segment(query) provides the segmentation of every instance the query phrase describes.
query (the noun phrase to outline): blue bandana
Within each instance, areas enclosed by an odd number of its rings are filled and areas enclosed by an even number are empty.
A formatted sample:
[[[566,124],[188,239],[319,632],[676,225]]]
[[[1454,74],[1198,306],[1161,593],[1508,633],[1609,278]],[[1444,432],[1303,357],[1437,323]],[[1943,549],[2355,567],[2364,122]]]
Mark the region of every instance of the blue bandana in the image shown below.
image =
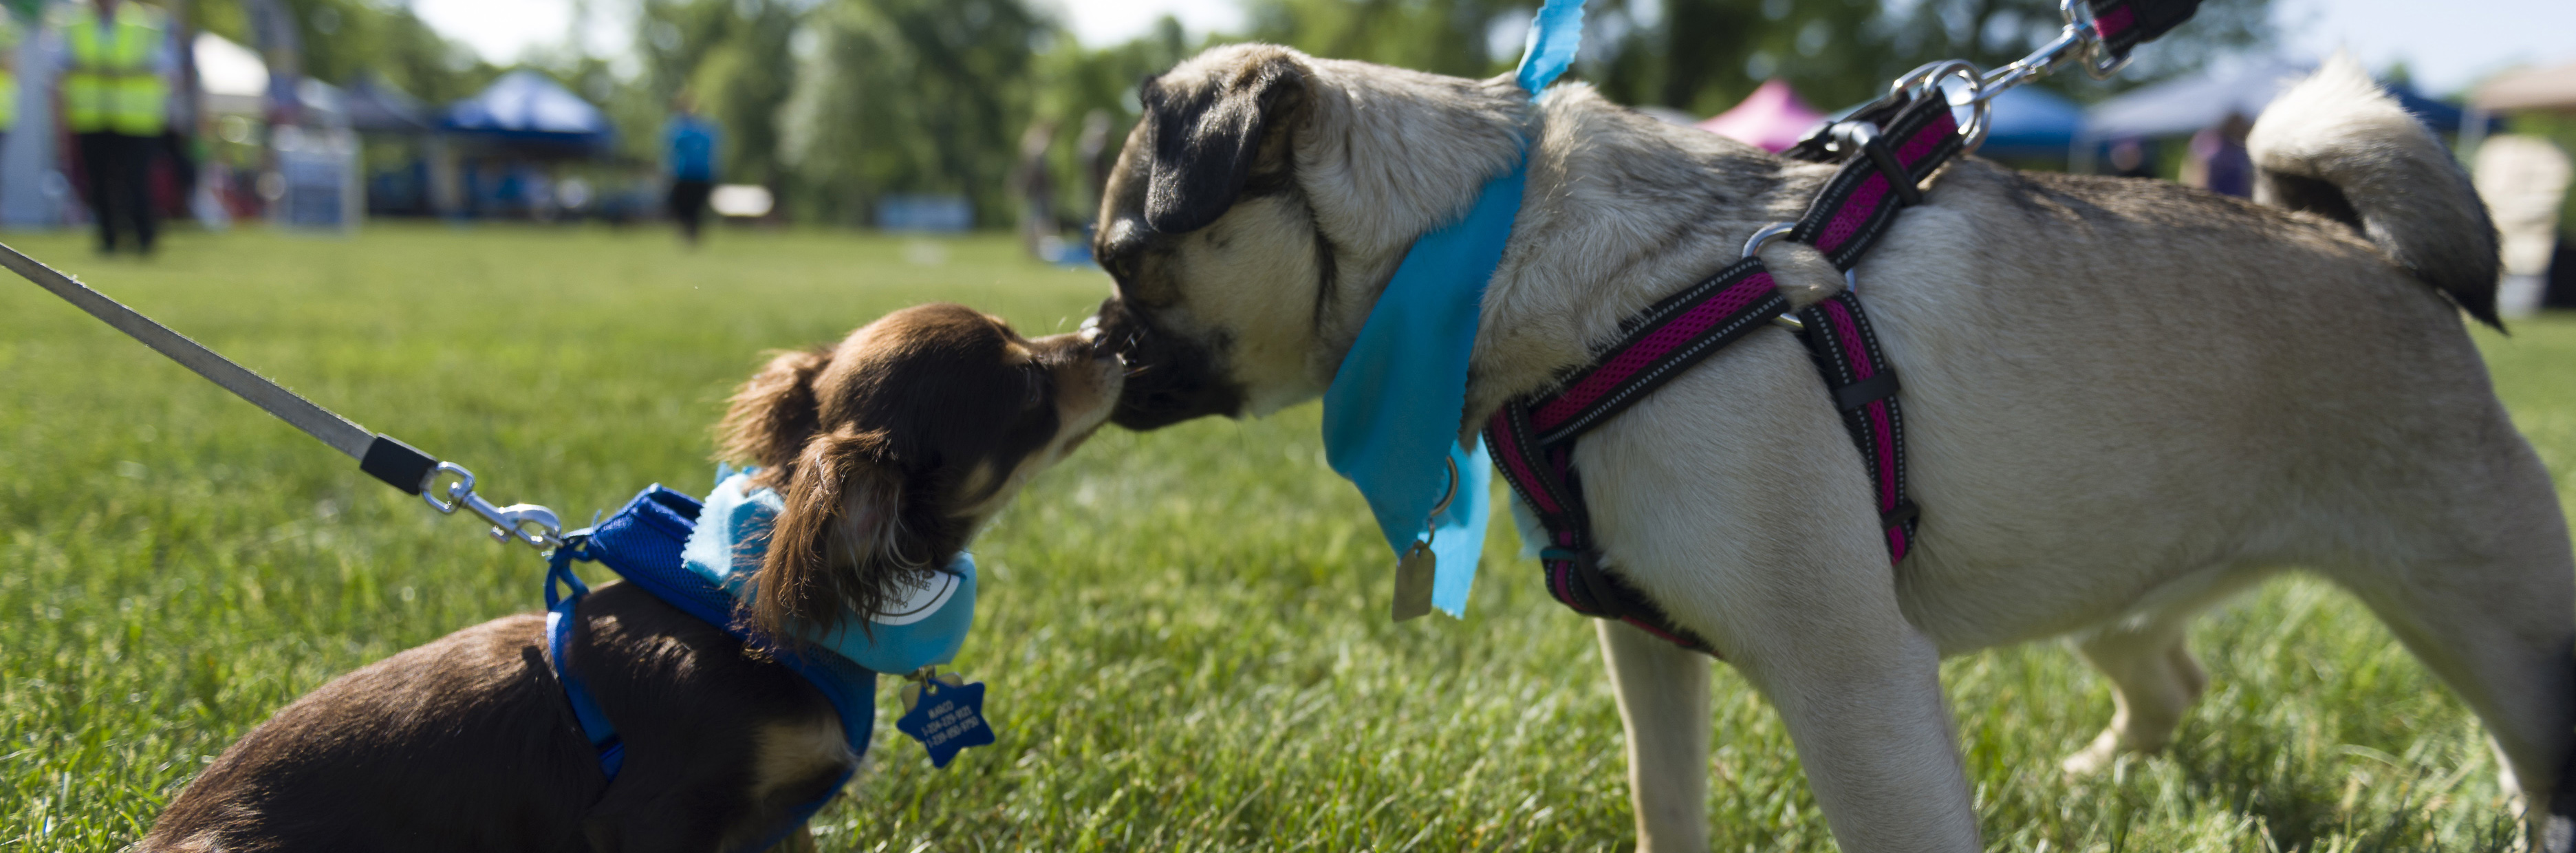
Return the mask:
[[[875,672],[900,675],[953,660],[972,622],[975,597],[975,568],[971,555],[961,552],[954,561],[905,586],[903,595],[882,613],[871,616],[864,632],[852,617],[829,629],[801,625],[798,635]],[[761,567],[774,521],[783,510],[783,500],[774,490],[751,486],[752,470],[730,473],[720,469],[720,481],[709,497],[682,554],[686,569],[712,582],[740,601],[753,594],[754,575]]]
[[[1329,465],[1361,490],[1392,549],[1399,555],[1426,538],[1436,559],[1431,604],[1453,616],[1462,616],[1485,538],[1492,467],[1480,437],[1464,446],[1455,439],[1463,427],[1468,361],[1478,329],[1482,294],[1501,258],[1522,201],[1526,163],[1490,181],[1464,219],[1418,238],[1379,298],[1324,397],[1323,432]],[[1516,82],[1533,96],[1568,68],[1580,43],[1582,0],[1547,0],[1534,20]],[[1452,465],[1458,476],[1456,496],[1437,519],[1430,514],[1449,490]]]

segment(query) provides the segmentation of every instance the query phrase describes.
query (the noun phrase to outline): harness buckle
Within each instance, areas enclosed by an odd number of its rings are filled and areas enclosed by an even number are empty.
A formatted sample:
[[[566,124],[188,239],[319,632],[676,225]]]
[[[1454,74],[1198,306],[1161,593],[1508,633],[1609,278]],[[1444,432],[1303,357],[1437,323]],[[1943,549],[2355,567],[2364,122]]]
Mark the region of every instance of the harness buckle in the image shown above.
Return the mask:
[[[1914,521],[1920,516],[1919,506],[1909,499],[1900,499],[1896,508],[1881,514],[1881,529],[1892,529]]]
[[[1877,168],[1904,205],[1915,206],[1922,202],[1922,192],[1913,176],[1885,145],[1878,126],[1871,122],[1851,121],[1835,125],[1831,130],[1842,148],[1857,151],[1868,159]]]

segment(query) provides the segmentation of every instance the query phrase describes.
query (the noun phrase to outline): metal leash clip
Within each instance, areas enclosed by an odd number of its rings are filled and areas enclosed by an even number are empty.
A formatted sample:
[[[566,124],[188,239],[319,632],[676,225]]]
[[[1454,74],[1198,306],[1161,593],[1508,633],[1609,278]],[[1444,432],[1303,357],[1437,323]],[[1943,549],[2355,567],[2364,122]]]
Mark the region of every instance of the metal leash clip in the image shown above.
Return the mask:
[[[2060,11],[2067,23],[2054,39],[2020,59],[1991,71],[1981,72],[1964,60],[1943,60],[1925,64],[1896,79],[1890,93],[1919,88],[1917,94],[1925,97],[1939,91],[1944,78],[1957,77],[1964,81],[1968,90],[1961,96],[1947,99],[1955,106],[1969,106],[1973,112],[1968,124],[1959,131],[1963,139],[1960,157],[1978,150],[1991,126],[1991,101],[2002,92],[2051,74],[2066,63],[2080,59],[2084,71],[2095,80],[2107,80],[2127,65],[2129,57],[2113,55],[2101,36],[2089,4],[2083,0],[2060,0]]]
[[[552,509],[540,505],[524,504],[496,507],[475,493],[475,477],[470,471],[453,463],[441,462],[422,480],[420,494],[427,504],[442,514],[453,514],[461,508],[470,510],[494,526],[487,532],[497,542],[517,541],[543,551],[564,545],[560,521]],[[437,482],[443,474],[455,478],[443,491],[448,499],[442,501],[438,496]]]
[[[2108,80],[2127,65],[2129,58],[2112,55],[2097,26],[2090,5],[2082,0],[2060,0],[2060,11],[2067,23],[2056,38],[2021,59],[1983,75],[1981,82],[1985,91],[1977,96],[1981,99],[1989,99],[2002,91],[2052,73],[2063,64],[2080,56],[2086,73],[2095,80]]]

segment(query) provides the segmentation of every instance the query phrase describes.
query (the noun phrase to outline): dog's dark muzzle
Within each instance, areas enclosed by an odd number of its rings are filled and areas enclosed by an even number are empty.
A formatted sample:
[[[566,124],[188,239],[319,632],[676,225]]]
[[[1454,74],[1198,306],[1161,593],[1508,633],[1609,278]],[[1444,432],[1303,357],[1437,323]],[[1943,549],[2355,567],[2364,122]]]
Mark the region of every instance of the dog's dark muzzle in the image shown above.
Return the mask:
[[[1127,377],[1111,421],[1130,430],[1147,431],[1208,415],[1239,416],[1243,402],[1242,389],[1225,378],[1213,346],[1166,333],[1143,312],[1132,309],[1125,300],[1114,296],[1103,303],[1096,317],[1100,345],[1115,349],[1127,366]]]

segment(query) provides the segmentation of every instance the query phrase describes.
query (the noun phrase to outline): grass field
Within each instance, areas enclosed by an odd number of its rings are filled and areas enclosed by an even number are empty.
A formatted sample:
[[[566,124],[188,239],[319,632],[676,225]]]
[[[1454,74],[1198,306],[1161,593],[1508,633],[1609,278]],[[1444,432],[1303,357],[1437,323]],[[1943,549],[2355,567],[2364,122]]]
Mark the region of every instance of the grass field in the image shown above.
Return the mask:
[[[1388,624],[1386,562],[1362,503],[1323,466],[1314,407],[1260,422],[1201,422],[1146,436],[1108,431],[1043,480],[980,542],[985,609],[958,668],[993,685],[988,708],[1002,739],[937,772],[882,714],[874,767],[816,825],[827,850],[1618,850],[1630,843],[1619,724],[1586,622],[1549,602],[1500,525],[1467,619]],[[108,851],[132,841],[201,765],[277,707],[340,673],[477,621],[536,607],[542,562],[362,477],[348,461],[15,278],[0,282],[0,850]],[[1107,290],[1103,276],[1035,267],[990,238],[933,244],[835,234],[722,234],[703,253],[682,253],[661,233],[383,227],[350,241],[181,234],[151,263],[93,258],[75,235],[10,240],[363,423],[473,468],[495,502],[538,501],[582,520],[657,480],[699,494],[710,485],[707,427],[762,350],[835,337],[890,308],[942,298],[997,311],[1031,334],[1070,329]],[[2109,719],[2108,688],[2060,646],[2044,644],[1958,658],[1945,666],[1986,836],[1994,850],[2478,850],[2503,848],[2511,834],[2477,725],[2358,605],[2321,583],[2280,582],[2204,621],[2193,638],[2215,681],[2169,753],[2075,782],[2053,768]],[[1812,850],[1831,846],[1779,721],[1741,680],[1719,668],[1712,808],[1717,850]],[[2576,321],[2525,322],[2511,339],[2480,333],[2505,397],[2556,473],[2562,497],[2576,499]]]

